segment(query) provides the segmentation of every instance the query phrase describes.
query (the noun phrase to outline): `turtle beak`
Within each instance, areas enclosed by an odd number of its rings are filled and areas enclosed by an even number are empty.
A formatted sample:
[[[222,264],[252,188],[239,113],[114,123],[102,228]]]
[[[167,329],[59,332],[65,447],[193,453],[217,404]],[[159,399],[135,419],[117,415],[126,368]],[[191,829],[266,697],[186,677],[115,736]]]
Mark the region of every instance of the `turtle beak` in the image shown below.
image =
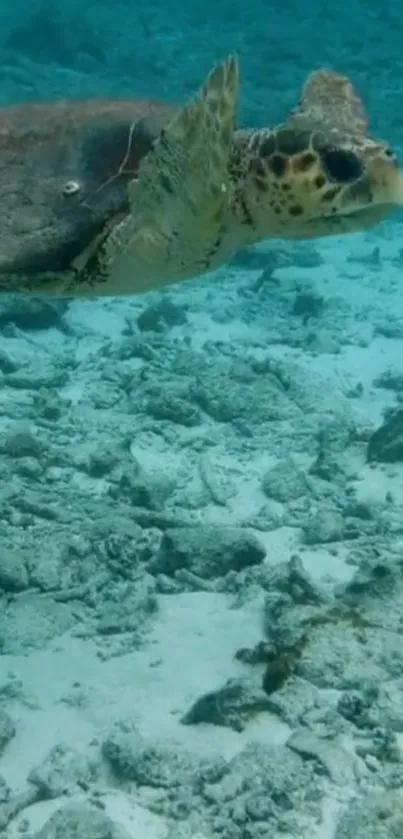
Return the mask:
[[[395,174],[391,187],[392,202],[397,205],[403,206],[403,171],[399,168]]]
[[[374,203],[385,205],[403,206],[403,174],[402,170],[396,161],[385,158],[379,158],[371,163],[371,177],[373,184]]]

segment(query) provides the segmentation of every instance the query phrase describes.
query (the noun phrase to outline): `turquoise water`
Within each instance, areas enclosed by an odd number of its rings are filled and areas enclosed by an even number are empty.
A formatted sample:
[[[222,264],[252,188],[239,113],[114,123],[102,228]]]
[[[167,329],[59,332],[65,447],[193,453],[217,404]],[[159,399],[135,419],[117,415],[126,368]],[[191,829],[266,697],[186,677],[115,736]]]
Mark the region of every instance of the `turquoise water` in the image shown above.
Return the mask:
[[[301,242],[268,240],[241,251],[214,273],[139,296],[75,301],[1,293],[0,303],[0,837],[6,839],[310,839],[396,839],[403,834],[403,659],[402,644],[403,458],[402,265],[401,220],[396,213],[370,231]],[[403,76],[400,7],[358,3],[316,6],[230,3],[138,7],[127,2],[25,4],[1,7],[1,104],[93,97],[151,97],[179,104],[194,94],[211,66],[236,51],[241,69],[239,124],[250,127],[274,127],[296,105],[306,74],[324,65],[348,76],[366,104],[372,133],[389,144],[398,157],[402,143],[400,89]],[[1,207],[0,266],[14,241],[24,249],[22,219],[59,212],[45,174],[50,166],[57,183],[58,150],[42,152],[43,123],[33,144],[29,106],[24,108],[18,143],[0,147]],[[98,167],[106,166],[108,149],[90,137]],[[49,235],[42,256],[54,260],[55,240]],[[84,167],[81,146],[66,157]],[[49,135],[62,127],[50,109]],[[3,114],[3,140],[10,125]]]

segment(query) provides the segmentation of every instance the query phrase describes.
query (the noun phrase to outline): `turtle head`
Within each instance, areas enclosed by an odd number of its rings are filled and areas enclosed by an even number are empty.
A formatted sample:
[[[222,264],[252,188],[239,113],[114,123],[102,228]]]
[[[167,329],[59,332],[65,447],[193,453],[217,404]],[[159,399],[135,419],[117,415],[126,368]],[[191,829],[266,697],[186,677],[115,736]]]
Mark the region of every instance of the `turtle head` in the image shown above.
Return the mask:
[[[317,237],[363,229],[378,224],[395,206],[403,206],[403,174],[393,153],[387,144],[369,137],[363,107],[349,80],[330,71],[319,71],[310,76],[305,86],[300,104],[285,123],[273,131],[257,131],[249,140],[247,171],[244,184],[244,194],[251,223],[258,232],[258,236]]]

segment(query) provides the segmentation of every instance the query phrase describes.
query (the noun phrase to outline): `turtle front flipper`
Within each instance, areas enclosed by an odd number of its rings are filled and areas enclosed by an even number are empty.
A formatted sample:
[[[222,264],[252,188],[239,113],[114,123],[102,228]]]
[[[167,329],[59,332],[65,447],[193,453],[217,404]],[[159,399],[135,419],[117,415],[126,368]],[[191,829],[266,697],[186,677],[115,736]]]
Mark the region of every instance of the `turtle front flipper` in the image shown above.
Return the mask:
[[[130,214],[106,238],[102,251],[100,268],[108,277],[109,293],[134,293],[206,271],[213,265],[215,252],[219,249],[230,193],[229,160],[232,147],[238,89],[238,61],[232,56],[212,70],[195,98],[175,115],[162,132],[153,149],[141,163],[138,178],[129,185]]]

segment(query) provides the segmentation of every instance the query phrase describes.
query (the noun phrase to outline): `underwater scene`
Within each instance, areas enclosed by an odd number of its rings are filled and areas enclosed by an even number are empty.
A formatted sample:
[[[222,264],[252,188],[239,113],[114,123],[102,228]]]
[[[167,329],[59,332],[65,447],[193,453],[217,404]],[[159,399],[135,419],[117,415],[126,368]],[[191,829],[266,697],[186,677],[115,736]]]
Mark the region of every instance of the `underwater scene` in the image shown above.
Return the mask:
[[[403,839],[403,22],[398,0],[243,2],[96,0],[6,0],[0,11],[0,839]]]

